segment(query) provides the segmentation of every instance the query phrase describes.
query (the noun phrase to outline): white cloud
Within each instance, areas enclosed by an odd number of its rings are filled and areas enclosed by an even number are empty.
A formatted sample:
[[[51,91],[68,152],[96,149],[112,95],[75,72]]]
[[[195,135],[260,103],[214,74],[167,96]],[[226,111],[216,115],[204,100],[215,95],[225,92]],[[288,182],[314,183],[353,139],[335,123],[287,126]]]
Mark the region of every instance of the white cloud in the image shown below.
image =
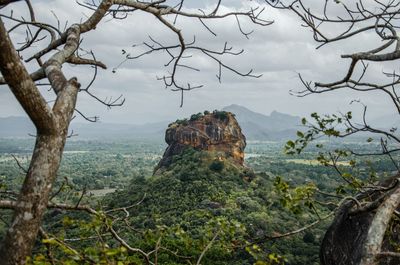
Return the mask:
[[[377,116],[390,110],[386,107],[389,101],[379,94],[361,94],[346,90],[323,95],[315,95],[301,99],[290,95],[289,90],[304,89],[296,75],[301,72],[307,80],[331,81],[343,77],[347,70],[348,61],[340,58],[340,54],[364,50],[377,44],[377,40],[373,33],[362,34],[353,40],[331,45],[317,50],[310,31],[300,25],[301,21],[291,12],[267,8],[262,18],[275,20],[275,24],[267,27],[258,27],[243,19],[241,26],[246,31],[255,30],[248,41],[240,32],[234,18],[205,22],[219,35],[215,38],[195,19],[178,18],[178,27],[182,28],[188,42],[195,34],[197,44],[212,49],[221,49],[226,41],[238,50],[242,48],[246,51],[240,56],[227,56],[222,60],[244,72],[254,67],[255,72],[264,74],[260,79],[242,78],[223,70],[222,85],[217,81],[218,64],[196,53],[188,61],[195,67],[201,69],[200,73],[179,69],[182,80],[206,85],[202,88],[186,93],[184,108],[179,108],[180,94],[164,89],[163,83],[157,80],[155,76],[161,76],[169,72],[163,65],[168,61],[168,55],[159,53],[136,60],[128,60],[121,65],[115,74],[110,71],[124,60],[123,49],[134,55],[144,51],[144,45],[131,47],[149,40],[149,35],[165,44],[176,44],[176,35],[168,30],[153,17],[142,12],[134,12],[125,20],[112,20],[104,19],[95,31],[84,34],[82,46],[95,52],[96,58],[107,64],[109,69],[99,70],[98,77],[92,88],[100,98],[123,95],[127,98],[125,106],[108,110],[82,93],[78,101],[78,108],[89,115],[98,115],[105,121],[136,123],[169,119],[208,109],[220,108],[231,103],[242,104],[259,112],[268,113],[274,110],[304,116],[313,111],[332,112],[342,109],[347,110],[352,99],[360,98],[374,106]],[[61,27],[80,21],[93,12],[77,5],[74,1],[33,1],[38,20],[58,25],[52,12],[57,15]],[[19,115],[23,112],[6,87],[0,87],[0,116]],[[91,79],[93,71],[90,67],[66,67],[68,77],[77,76],[84,87]],[[255,1],[236,1],[225,1],[220,11],[228,11],[255,5]],[[187,11],[195,10],[200,7],[206,10],[211,10],[216,1],[192,1],[185,1],[188,5]],[[382,70],[389,70],[396,66],[392,64],[372,64],[370,78],[380,79]],[[27,16],[25,4],[20,3],[13,5],[16,14]],[[20,31],[12,37],[22,39],[25,33]],[[341,13],[333,6],[335,14]],[[332,27],[331,33],[339,29]],[[320,3],[309,1],[315,6]],[[47,98],[51,98],[51,93],[47,93]],[[0,11],[9,12],[9,8]]]

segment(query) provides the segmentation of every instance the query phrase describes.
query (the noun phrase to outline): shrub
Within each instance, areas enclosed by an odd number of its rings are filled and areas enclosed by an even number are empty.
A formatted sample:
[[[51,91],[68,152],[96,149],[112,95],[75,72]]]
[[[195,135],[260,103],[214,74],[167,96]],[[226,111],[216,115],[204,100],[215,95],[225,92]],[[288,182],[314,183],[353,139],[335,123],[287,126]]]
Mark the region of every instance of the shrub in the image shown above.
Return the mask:
[[[215,160],[210,164],[209,169],[217,172],[223,171],[222,170],[224,169],[224,165],[223,161]]]

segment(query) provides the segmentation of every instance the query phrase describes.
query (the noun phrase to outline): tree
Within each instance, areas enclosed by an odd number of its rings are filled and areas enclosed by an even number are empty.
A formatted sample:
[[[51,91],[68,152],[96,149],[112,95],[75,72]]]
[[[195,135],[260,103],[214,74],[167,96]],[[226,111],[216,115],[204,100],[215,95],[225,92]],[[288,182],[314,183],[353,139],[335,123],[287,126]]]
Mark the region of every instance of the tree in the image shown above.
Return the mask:
[[[124,101],[121,97],[110,101],[102,101],[89,90],[92,81],[86,88],[82,88],[76,77],[68,79],[61,67],[67,64],[93,66],[95,70],[94,79],[99,68],[106,68],[105,64],[97,60],[93,52],[87,52],[92,58],[86,58],[80,55],[82,35],[101,27],[101,22],[106,16],[115,19],[126,19],[128,14],[136,12],[145,12],[152,15],[177,37],[177,44],[167,45],[151,37],[149,42],[143,42],[148,50],[136,56],[127,55],[125,59],[135,59],[151,53],[164,52],[170,56],[170,61],[165,64],[171,72],[160,78],[165,86],[181,93],[183,102],[183,92],[202,86],[179,81],[180,69],[198,70],[187,62],[193,53],[198,53],[216,62],[218,69],[217,76],[220,80],[223,69],[245,77],[259,77],[250,71],[243,73],[224,63],[222,59],[224,55],[240,55],[242,51],[236,51],[226,43],[219,52],[196,45],[196,39],[188,42],[176,22],[177,17],[185,17],[198,20],[210,34],[215,34],[206,23],[207,20],[222,19],[231,17],[236,19],[239,31],[247,37],[249,33],[244,32],[241,26],[242,20],[246,19],[257,25],[266,26],[272,23],[261,18],[262,9],[254,8],[248,10],[223,13],[219,10],[223,1],[216,1],[214,9],[209,12],[202,10],[194,12],[185,10],[185,1],[167,1],[103,0],[78,4],[92,11],[91,15],[82,22],[73,24],[64,30],[56,26],[36,21],[35,10],[29,0],[25,0],[31,19],[19,19],[10,14],[0,14],[0,83],[8,86],[37,129],[35,145],[31,161],[22,188],[15,201],[0,201],[0,207],[14,209],[13,220],[0,247],[0,259],[3,264],[23,264],[31,252],[40,229],[42,217],[48,207],[75,208],[64,205],[56,205],[49,202],[53,185],[56,178],[68,132],[68,128],[75,111],[79,114],[84,115],[75,109],[78,93],[86,93],[109,107],[122,105]],[[47,80],[56,97],[54,103],[48,103],[39,90],[37,82],[41,80]],[[26,42],[17,47],[11,33],[25,27],[27,34]],[[0,9],[5,10],[19,0],[1,0]],[[23,61],[21,56],[26,50],[35,53]],[[7,29],[3,20],[7,20],[11,26]],[[47,38],[51,40],[47,45],[42,42]],[[28,73],[28,69],[36,68],[34,72]],[[84,117],[90,120],[97,120]]]
[[[322,153],[318,158],[322,164],[334,168],[345,183],[343,187],[338,187],[339,200],[334,203],[338,206],[334,209],[336,216],[323,241],[321,249],[321,264],[398,264],[400,255],[390,243],[398,234],[398,211],[400,204],[400,194],[398,156],[400,140],[396,128],[386,129],[376,128],[367,122],[367,106],[361,103],[363,109],[361,122],[354,121],[352,113],[328,115],[311,114],[313,122],[303,118],[303,123],[310,129],[306,132],[299,132],[297,141],[288,141],[286,148],[289,153],[299,153],[314,140],[322,136],[342,138],[352,135],[367,133],[367,142],[379,140],[381,151],[374,153],[362,153],[352,150],[335,150]],[[315,94],[328,93],[334,91],[348,89],[363,93],[377,91],[388,97],[393,104],[396,113],[400,115],[400,103],[399,92],[400,76],[396,71],[396,67],[387,63],[400,59],[399,33],[400,9],[398,1],[324,1],[312,4],[302,0],[294,1],[274,1],[274,7],[291,11],[300,18],[304,26],[311,30],[314,40],[320,44],[317,49],[329,45],[339,45],[345,41],[367,35],[369,39],[369,45],[376,45],[366,51],[356,51],[350,54],[343,54],[341,58],[350,60],[342,79],[326,83],[307,81],[300,75],[304,90],[294,93],[300,97]],[[344,158],[374,156],[388,156],[397,170],[387,174],[393,174],[389,179],[377,179],[371,171],[359,175],[355,174],[355,170],[346,172],[337,162]],[[371,65],[386,62],[383,74],[383,78],[371,78]],[[350,165],[353,170],[356,166],[356,161],[351,159]],[[322,147],[321,143],[316,145]]]

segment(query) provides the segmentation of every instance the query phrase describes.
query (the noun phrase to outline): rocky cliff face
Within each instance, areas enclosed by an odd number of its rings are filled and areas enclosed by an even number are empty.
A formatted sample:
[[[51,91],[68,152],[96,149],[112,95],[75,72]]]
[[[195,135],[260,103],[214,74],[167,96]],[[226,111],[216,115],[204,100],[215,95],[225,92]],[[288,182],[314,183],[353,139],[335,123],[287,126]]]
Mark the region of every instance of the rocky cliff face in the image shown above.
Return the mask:
[[[156,171],[160,168],[167,167],[172,161],[172,156],[181,154],[187,147],[192,147],[198,150],[222,152],[226,157],[231,158],[238,164],[243,165],[244,157],[244,151],[246,144],[245,136],[243,135],[240,127],[233,114],[229,112],[221,111],[215,111],[211,113],[206,112],[203,114],[199,113],[191,116],[190,120],[179,120],[170,124],[166,132],[165,139],[168,146],[161,160],[154,171]]]

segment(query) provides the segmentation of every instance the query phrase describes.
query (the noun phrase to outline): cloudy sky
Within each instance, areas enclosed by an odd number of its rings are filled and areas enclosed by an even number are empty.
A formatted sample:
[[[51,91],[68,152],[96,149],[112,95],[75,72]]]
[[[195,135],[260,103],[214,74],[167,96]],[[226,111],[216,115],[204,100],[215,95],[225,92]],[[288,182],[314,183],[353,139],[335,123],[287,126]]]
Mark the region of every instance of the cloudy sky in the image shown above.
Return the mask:
[[[165,88],[162,82],[156,78],[167,74],[170,69],[163,66],[169,59],[165,53],[157,53],[135,60],[126,60],[122,49],[133,56],[145,51],[145,46],[141,43],[149,41],[149,36],[166,45],[177,43],[176,35],[149,15],[142,12],[134,12],[124,20],[111,20],[105,17],[96,30],[83,35],[82,47],[95,53],[96,57],[108,66],[108,70],[99,70],[97,78],[91,89],[101,99],[123,95],[126,100],[124,106],[108,109],[83,93],[79,96],[77,108],[88,116],[100,116],[101,121],[119,123],[141,123],[172,120],[205,110],[219,109],[230,104],[238,104],[261,113],[268,114],[274,110],[298,116],[308,116],[312,112],[330,113],[357,108],[348,104],[353,100],[359,99],[370,107],[370,118],[375,118],[395,112],[388,99],[380,93],[361,94],[346,90],[300,98],[290,95],[290,90],[298,91],[303,89],[298,76],[299,72],[307,80],[331,82],[345,75],[349,61],[340,58],[340,54],[366,50],[378,42],[373,34],[365,33],[354,39],[317,49],[310,30],[302,27],[300,19],[290,12],[268,8],[262,1],[230,0],[222,2],[221,13],[233,10],[245,10],[251,6],[260,5],[266,9],[262,18],[276,21],[272,25],[265,27],[254,25],[243,19],[241,26],[244,32],[254,31],[247,39],[239,30],[234,18],[206,22],[217,36],[213,36],[195,19],[178,18],[177,27],[181,29],[187,42],[195,36],[197,44],[210,49],[221,50],[226,42],[236,50],[245,49],[241,56],[226,56],[222,60],[236,69],[245,72],[251,69],[257,74],[263,74],[260,78],[244,78],[223,70],[222,83],[217,80],[218,66],[214,61],[195,53],[185,63],[200,70],[200,72],[181,69],[177,77],[184,83],[189,82],[193,85],[205,85],[185,94],[183,108],[180,107],[180,94]],[[36,12],[37,20],[57,25],[56,15],[61,27],[80,21],[93,12],[69,0],[60,0],[38,1],[32,0]],[[6,86],[0,86],[0,116],[22,116],[24,113]],[[77,76],[84,87],[92,79],[93,69],[83,66],[65,67],[68,77]],[[195,12],[199,8],[211,10],[216,1],[187,1],[186,10]],[[21,2],[0,10],[1,14],[10,14],[12,8],[16,17],[23,16],[28,17],[25,4]],[[383,71],[390,69],[391,65],[373,64],[370,68],[370,77],[380,79]],[[24,39],[24,32],[20,31],[11,36],[17,42]],[[42,90],[49,100],[53,97],[43,86]],[[4,20],[8,28],[13,23]],[[331,28],[332,33],[338,28]],[[28,66],[32,71],[35,66]]]

